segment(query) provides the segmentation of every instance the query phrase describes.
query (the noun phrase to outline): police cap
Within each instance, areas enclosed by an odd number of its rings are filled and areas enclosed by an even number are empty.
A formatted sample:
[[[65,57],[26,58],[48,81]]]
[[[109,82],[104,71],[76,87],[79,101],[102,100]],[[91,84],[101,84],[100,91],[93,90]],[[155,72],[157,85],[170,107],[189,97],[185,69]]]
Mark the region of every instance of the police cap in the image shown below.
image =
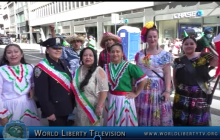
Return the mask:
[[[63,44],[63,39],[59,37],[53,37],[55,38],[50,38],[45,41],[41,43],[41,46],[48,47],[46,48],[52,47],[50,48],[58,49],[62,48]]]

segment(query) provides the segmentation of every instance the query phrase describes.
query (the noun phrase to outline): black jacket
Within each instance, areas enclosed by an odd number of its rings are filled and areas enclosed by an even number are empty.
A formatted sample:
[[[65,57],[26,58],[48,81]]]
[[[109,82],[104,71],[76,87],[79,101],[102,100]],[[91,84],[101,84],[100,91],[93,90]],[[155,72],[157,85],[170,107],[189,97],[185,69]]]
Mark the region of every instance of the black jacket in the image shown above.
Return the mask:
[[[41,108],[42,113],[42,117],[48,117],[53,114],[55,114],[55,116],[66,116],[72,113],[74,105],[74,97],[73,93],[69,93],[64,87],[49,75],[45,72],[36,66],[34,70],[34,76],[35,90],[35,94],[37,98]],[[63,72],[64,72],[69,75],[70,78],[72,79],[68,66],[69,65],[65,61],[61,60],[60,59],[58,63],[51,59],[52,58],[47,58],[48,62],[57,70]]]

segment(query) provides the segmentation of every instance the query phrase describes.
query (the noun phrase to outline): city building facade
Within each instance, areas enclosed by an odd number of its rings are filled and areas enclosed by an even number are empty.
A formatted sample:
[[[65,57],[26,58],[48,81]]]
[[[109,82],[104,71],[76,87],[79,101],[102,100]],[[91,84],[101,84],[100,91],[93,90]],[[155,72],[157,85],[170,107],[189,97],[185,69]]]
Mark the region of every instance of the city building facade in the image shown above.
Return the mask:
[[[19,43],[30,43],[29,23],[28,3],[30,2],[14,2],[8,1],[10,2],[6,2],[3,7],[3,14],[4,26],[5,34],[12,39],[12,41]]]
[[[183,32],[185,29],[196,28],[202,29],[207,26],[212,26],[216,35],[220,32],[219,24],[220,22],[220,8],[219,6],[220,2],[173,2],[120,2],[73,2],[53,2],[19,2],[24,4],[23,5],[18,2],[11,2],[7,4],[8,16],[3,15],[6,24],[9,19],[9,24],[5,25],[5,31],[9,34],[16,34],[18,39],[19,38],[26,37],[29,43],[39,43],[40,39],[45,40],[51,36],[49,26],[54,25],[56,30],[56,34],[67,36],[74,33],[81,34],[92,35],[97,39],[97,46],[101,40],[102,34],[109,31],[113,33],[123,25],[125,18],[128,22],[127,25],[142,29],[143,25],[148,21],[154,21],[159,29],[159,34],[160,42],[161,44],[166,37],[172,40],[183,37]],[[116,25],[112,23],[112,13],[119,14],[119,19],[121,22]],[[13,10],[13,4],[17,6]],[[13,14],[18,17],[14,19]]]
[[[153,20],[150,15],[151,14],[146,14],[145,7],[152,7],[154,4],[154,2],[135,2],[137,3],[131,2],[40,2],[30,3],[30,25],[32,29],[33,38],[33,43],[38,42],[40,38],[44,40],[50,37],[49,25],[55,25],[58,34],[68,35],[73,33],[82,34],[93,35],[96,39],[98,45],[101,40],[102,34],[108,31],[115,33],[115,25],[111,21],[111,14],[115,13],[119,14],[119,19],[128,19],[129,21],[128,25],[137,27],[142,28],[144,23],[149,20]],[[116,31],[123,24],[116,24]]]

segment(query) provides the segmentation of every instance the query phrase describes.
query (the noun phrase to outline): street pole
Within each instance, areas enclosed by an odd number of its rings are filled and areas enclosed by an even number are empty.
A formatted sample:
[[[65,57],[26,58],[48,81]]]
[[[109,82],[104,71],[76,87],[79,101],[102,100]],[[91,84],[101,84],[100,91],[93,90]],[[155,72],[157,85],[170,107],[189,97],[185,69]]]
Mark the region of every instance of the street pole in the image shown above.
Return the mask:
[[[115,35],[117,35],[116,28],[116,15],[115,18]]]
[[[116,22],[115,25],[115,35],[117,35],[116,26]]]

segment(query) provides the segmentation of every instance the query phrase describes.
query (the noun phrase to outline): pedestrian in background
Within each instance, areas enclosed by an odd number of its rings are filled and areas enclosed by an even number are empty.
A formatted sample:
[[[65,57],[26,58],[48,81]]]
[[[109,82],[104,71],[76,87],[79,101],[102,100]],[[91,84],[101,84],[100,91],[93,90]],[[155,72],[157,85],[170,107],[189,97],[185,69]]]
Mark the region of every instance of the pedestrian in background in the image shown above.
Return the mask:
[[[100,45],[103,49],[100,53],[99,55],[99,59],[98,64],[100,67],[104,68],[104,65],[110,63],[110,54],[109,56],[110,50],[110,46],[111,46],[115,43],[121,43],[121,38],[109,32],[105,32],[107,33],[103,33],[102,39]],[[124,56],[123,54],[123,59],[126,60],[125,54]]]
[[[96,50],[96,43],[95,39],[91,34],[89,37],[88,47],[92,48],[92,49]]]

